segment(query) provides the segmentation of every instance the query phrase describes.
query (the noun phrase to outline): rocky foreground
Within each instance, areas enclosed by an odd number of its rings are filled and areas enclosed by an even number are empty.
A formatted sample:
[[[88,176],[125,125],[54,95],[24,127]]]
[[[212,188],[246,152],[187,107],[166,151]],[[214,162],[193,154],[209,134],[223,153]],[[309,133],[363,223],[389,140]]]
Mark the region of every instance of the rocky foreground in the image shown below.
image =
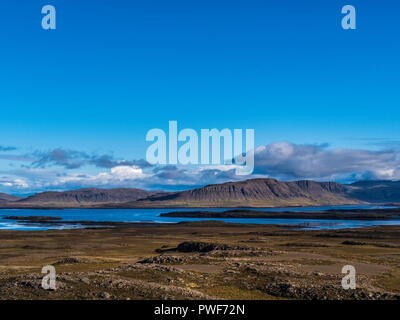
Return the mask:
[[[273,226],[229,224],[205,221],[196,223],[183,223],[171,225],[144,225],[95,229],[36,231],[0,231],[0,299],[6,299],[400,299],[400,227],[392,226],[361,229],[322,231],[302,231]],[[44,290],[41,286],[43,275],[40,270],[46,265],[53,265],[56,270],[56,290]],[[341,283],[344,275],[341,271],[344,265],[353,265],[356,269],[356,289],[343,290]]]

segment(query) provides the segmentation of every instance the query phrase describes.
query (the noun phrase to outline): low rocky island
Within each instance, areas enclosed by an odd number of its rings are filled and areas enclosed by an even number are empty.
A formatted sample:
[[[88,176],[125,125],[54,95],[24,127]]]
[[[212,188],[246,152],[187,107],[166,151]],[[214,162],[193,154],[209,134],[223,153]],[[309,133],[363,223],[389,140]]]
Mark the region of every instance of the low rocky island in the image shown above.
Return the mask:
[[[13,220],[27,222],[31,222],[36,223],[34,222],[40,223],[52,221],[59,221],[63,219],[61,217],[43,216],[6,216],[2,218],[8,220]]]
[[[106,228],[111,227],[128,227],[142,225],[157,225],[157,223],[149,222],[129,222],[107,221],[96,221],[68,220],[64,220],[60,217],[44,216],[6,216],[2,219],[9,220],[14,220],[22,223],[43,225],[44,226],[54,226],[61,225],[66,227],[75,226],[79,226],[82,228],[99,227],[97,228],[104,227]]]
[[[176,211],[160,214],[161,217],[204,218],[210,219],[221,218],[234,218],[249,219],[253,218],[262,219],[305,219],[328,220],[366,220],[370,221],[379,220],[400,220],[400,209],[370,209],[366,210],[354,209],[326,210],[328,211],[314,212],[272,211],[267,211],[244,209],[240,209],[220,211],[205,211],[201,210],[195,211]]]

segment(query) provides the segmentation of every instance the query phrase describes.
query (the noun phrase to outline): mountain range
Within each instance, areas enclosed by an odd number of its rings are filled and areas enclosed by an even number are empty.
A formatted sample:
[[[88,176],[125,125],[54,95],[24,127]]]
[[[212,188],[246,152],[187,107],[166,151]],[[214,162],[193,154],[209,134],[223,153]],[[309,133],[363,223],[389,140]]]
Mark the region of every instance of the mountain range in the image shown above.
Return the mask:
[[[112,203],[115,204],[123,203],[149,197],[154,195],[163,194],[165,192],[149,191],[133,188],[104,189],[90,188],[85,189],[81,189],[61,192],[51,191],[39,193],[23,198],[21,198],[10,196],[9,200],[1,201],[0,199],[0,206],[5,204],[20,207],[18,206],[25,207],[46,206],[53,207],[70,207],[93,206],[100,204]],[[7,198],[0,195],[0,198]]]
[[[318,182],[310,180],[290,181],[279,181],[275,179],[266,178],[216,184],[190,190],[175,192],[149,191],[133,188],[105,189],[90,188],[59,192],[51,191],[39,193],[23,198],[0,193],[0,208],[168,208],[191,207],[205,208],[220,207],[270,207],[335,205],[369,203],[377,204],[400,203],[400,181],[362,181],[351,184],[342,184],[334,182]]]

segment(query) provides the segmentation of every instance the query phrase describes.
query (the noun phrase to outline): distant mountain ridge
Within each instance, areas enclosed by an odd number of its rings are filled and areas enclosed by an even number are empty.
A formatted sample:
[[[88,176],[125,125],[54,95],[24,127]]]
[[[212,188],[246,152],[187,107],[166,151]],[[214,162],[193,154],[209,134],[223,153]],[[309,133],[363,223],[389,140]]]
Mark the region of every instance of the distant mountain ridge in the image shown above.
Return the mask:
[[[391,203],[400,202],[400,181],[358,181],[347,186],[347,193],[352,197],[358,199],[362,201],[373,203]]]
[[[11,202],[16,201],[21,199],[23,198],[19,197],[3,193],[0,193],[0,202],[5,202],[9,201]]]
[[[0,208],[179,208],[202,207],[206,208],[225,207],[229,208],[236,207],[272,207],[336,205],[369,203],[375,204],[400,203],[400,181],[362,181],[347,185],[334,182],[318,182],[310,180],[290,181],[280,181],[266,177],[265,179],[252,179],[243,181],[209,185],[191,190],[175,192],[149,191],[134,188],[102,189],[90,188],[59,192],[45,192],[22,198],[4,194],[0,194]]]
[[[148,191],[140,189],[132,188],[104,189],[87,188],[86,189],[82,189],[60,192],[54,192],[52,191],[40,193],[24,198],[18,201],[18,204],[39,204],[44,203],[58,205],[87,205],[107,203],[122,203],[130,201],[135,201],[139,199],[148,197],[152,195],[163,194],[165,192],[155,191]]]

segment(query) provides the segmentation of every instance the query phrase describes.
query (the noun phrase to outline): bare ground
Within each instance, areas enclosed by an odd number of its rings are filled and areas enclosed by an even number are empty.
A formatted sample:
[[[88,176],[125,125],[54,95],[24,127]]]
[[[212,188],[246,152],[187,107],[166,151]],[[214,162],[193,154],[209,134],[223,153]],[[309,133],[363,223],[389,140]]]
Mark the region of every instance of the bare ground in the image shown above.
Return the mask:
[[[132,226],[96,229],[33,231],[0,231],[0,299],[6,299],[400,299],[400,226],[389,226],[360,229],[308,231],[288,229],[270,225],[243,225],[204,221],[204,222],[163,225]],[[53,291],[47,291],[41,288],[42,277],[41,270],[44,265],[54,265],[57,273],[57,288]],[[342,274],[341,270],[344,265],[353,265],[357,270],[355,290],[344,290],[341,285]]]

